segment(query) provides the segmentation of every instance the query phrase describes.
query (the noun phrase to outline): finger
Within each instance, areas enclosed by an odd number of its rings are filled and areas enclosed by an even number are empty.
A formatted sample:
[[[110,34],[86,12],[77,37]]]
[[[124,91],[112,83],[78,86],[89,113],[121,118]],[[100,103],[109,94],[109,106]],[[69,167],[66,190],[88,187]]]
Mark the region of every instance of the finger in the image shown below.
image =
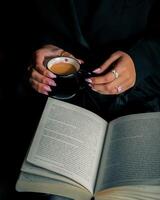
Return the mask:
[[[130,80],[127,80],[122,77],[118,79],[117,79],[114,81],[108,84],[91,85],[90,85],[92,89],[93,90],[98,92],[102,94],[106,94],[110,95],[119,94],[127,90],[132,87],[133,87],[133,84],[130,83]]]
[[[117,94],[123,93],[124,92],[133,87],[133,84],[129,84],[131,83],[129,81],[125,82],[127,81],[124,82],[119,85],[115,86],[115,89],[117,90]],[[116,90],[115,92],[116,94]]]
[[[35,70],[33,69],[31,77],[31,79],[38,81],[37,82],[52,86],[56,86],[56,84],[54,80],[55,79],[52,79],[42,75]]]
[[[123,78],[124,77],[122,77],[118,79],[113,81],[110,83],[98,84],[94,84],[90,85],[91,87],[94,91],[98,91],[99,93],[106,94],[116,94],[117,92],[117,86],[121,85],[124,81]]]
[[[118,62],[115,68],[115,71],[118,72],[118,76],[119,74],[118,78],[118,80],[120,76],[124,82],[125,81],[127,82],[132,86],[134,85],[136,80],[136,76],[134,68],[131,69],[129,66],[129,65],[126,64],[120,61],[121,62]]]
[[[115,77],[112,72],[109,72],[105,75],[104,75],[96,77],[87,78],[86,80],[89,84],[90,83],[94,85],[99,84],[105,84],[111,82],[115,79]]]
[[[79,63],[80,64],[84,64],[84,61],[81,59],[76,58]]]
[[[37,65],[33,68],[35,68],[35,72],[36,71],[40,74],[49,78],[56,78],[56,75],[50,71],[45,67],[43,66]]]
[[[83,64],[85,62],[81,59],[75,58],[72,54],[68,52],[63,50],[60,55],[61,56],[73,57],[74,58],[80,63],[78,64]]]
[[[132,77],[131,75],[135,75],[134,74],[134,72],[131,73],[128,69],[127,64],[126,66],[121,60],[116,63],[114,68],[109,72],[104,75],[95,77],[92,77],[88,79],[86,79],[89,83],[96,84],[102,84],[109,83],[120,77],[124,77],[125,80],[130,79],[132,83],[132,80],[136,76],[133,76],[133,78]]]
[[[127,90],[132,87],[129,80],[128,79],[124,79],[123,77],[121,78],[118,80],[118,79],[109,84],[108,87],[112,93],[113,94],[119,94]]]
[[[38,50],[34,53],[35,61],[35,65],[37,65],[43,67],[44,67],[44,61],[46,57],[53,57],[60,56],[64,50],[62,49],[57,48],[59,49],[56,49],[54,48],[53,50],[52,48],[50,49],[45,48],[47,49],[42,49]]]
[[[30,82],[33,88],[38,92],[42,94],[48,95],[48,93],[52,91],[50,87],[51,86],[46,85],[42,83],[40,83],[33,79],[30,79]]]
[[[41,74],[50,78],[54,78],[57,76],[55,75],[46,68],[43,64],[43,62],[45,58],[44,53],[41,57],[40,55],[41,54],[37,55],[36,63],[35,64],[34,68]]]
[[[103,72],[109,67],[112,65],[110,64],[112,64],[122,56],[122,52],[120,51],[116,51],[118,52],[113,53],[101,66],[93,71],[95,73],[99,74]]]
[[[59,56],[74,57],[71,53],[68,52],[63,50],[60,54]]]
[[[117,65],[115,68],[106,74],[101,76],[93,77],[86,79],[87,82],[94,84],[104,84],[109,83],[113,81],[121,76],[125,70],[124,68]]]
[[[122,67],[120,68],[116,67],[117,70],[116,71],[120,70],[118,71],[120,71],[119,74],[118,78],[113,81],[110,83],[108,85],[109,90],[111,90],[113,94],[114,93],[116,92],[115,89],[116,88],[118,93],[121,93],[134,86],[135,82],[135,80],[133,76],[132,78],[126,69],[126,67]]]
[[[92,89],[93,90],[98,92],[102,94],[108,94],[112,95],[113,94],[117,94],[117,85],[118,87],[121,83],[122,84],[123,81],[119,79],[118,81],[114,81],[110,83],[98,84],[90,84],[90,86]]]

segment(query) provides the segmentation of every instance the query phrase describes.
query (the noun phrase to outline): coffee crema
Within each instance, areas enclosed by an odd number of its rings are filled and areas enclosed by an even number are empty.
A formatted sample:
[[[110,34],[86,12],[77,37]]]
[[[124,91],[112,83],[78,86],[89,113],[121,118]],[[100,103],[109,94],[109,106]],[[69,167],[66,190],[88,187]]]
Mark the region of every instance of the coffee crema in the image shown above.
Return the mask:
[[[70,63],[58,62],[60,63],[54,63],[50,68],[50,70],[54,73],[58,75],[67,75],[75,73],[77,70],[75,66]]]

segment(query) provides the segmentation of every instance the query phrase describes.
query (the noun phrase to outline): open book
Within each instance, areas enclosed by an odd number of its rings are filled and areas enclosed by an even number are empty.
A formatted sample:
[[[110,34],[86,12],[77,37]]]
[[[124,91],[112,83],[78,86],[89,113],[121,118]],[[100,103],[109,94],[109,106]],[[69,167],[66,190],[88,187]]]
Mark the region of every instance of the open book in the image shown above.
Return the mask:
[[[25,159],[22,165],[20,174],[16,184],[16,190],[20,192],[37,192],[55,194],[79,200],[90,200],[93,196],[97,200],[101,199],[106,200],[156,200],[160,199],[160,112],[136,114],[120,117],[108,123],[97,115],[83,108],[58,100],[52,98],[48,98],[36,131]]]

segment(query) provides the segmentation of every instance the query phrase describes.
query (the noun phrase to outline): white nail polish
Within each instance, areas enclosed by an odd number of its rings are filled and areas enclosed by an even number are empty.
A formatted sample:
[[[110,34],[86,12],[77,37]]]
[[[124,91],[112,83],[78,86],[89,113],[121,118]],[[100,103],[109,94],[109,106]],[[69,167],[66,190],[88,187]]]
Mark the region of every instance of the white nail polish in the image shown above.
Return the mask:
[[[85,79],[88,83],[92,83],[92,80],[90,78],[86,78],[88,79]]]
[[[95,73],[99,73],[101,70],[101,68],[98,68],[93,71]]]

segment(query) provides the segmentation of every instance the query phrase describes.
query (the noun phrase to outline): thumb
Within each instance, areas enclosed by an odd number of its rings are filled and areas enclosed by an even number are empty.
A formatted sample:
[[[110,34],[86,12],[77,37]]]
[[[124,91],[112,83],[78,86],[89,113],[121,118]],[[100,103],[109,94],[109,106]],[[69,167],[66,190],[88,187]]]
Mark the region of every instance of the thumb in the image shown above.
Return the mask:
[[[41,49],[37,51],[36,51],[33,57],[35,62],[36,66],[44,67],[44,63],[48,61],[47,60],[53,57],[59,56],[63,50],[62,49],[58,49],[53,51],[49,49]]]
[[[85,62],[81,59],[77,58],[74,57],[74,55],[66,51],[62,51],[60,55],[61,56],[65,56],[72,57],[76,59],[79,63],[79,64],[83,64]]]
[[[111,66],[111,64],[112,64],[122,56],[121,52],[119,51],[118,51],[114,53],[100,66],[101,67],[96,68],[93,72],[97,74],[99,74],[103,72]]]
[[[76,58],[76,59],[79,63],[80,64],[84,64],[84,61],[81,59]]]

